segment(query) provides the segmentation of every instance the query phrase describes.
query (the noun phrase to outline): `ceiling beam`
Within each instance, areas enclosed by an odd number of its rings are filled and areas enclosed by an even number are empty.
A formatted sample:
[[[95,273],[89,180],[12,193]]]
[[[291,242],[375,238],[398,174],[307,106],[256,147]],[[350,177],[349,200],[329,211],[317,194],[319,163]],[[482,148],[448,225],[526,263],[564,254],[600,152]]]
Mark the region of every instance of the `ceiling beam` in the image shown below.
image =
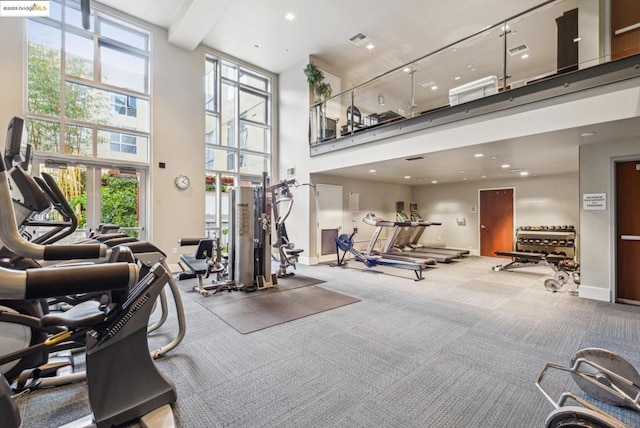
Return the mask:
[[[207,0],[186,0],[183,5],[178,15],[169,28],[169,32],[168,39],[170,43],[189,50],[194,50],[223,15],[227,7],[231,4],[231,0],[218,0],[214,2]]]

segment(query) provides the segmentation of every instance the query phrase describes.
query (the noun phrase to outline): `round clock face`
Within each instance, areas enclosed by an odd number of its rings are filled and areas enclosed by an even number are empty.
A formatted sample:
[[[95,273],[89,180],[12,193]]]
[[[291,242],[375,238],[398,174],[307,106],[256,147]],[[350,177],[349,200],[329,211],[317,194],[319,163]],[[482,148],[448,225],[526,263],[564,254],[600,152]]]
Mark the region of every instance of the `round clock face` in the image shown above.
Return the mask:
[[[175,180],[175,184],[179,189],[183,190],[188,188],[190,184],[190,179],[185,175],[178,175]]]

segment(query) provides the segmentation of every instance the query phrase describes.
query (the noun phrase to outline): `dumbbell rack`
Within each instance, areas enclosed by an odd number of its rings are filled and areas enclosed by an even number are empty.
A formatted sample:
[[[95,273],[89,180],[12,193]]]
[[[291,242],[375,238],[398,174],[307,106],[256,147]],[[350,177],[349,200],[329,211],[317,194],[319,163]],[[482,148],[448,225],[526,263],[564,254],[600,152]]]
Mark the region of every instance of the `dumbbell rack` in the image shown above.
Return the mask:
[[[538,253],[548,255],[561,255],[568,259],[574,259],[576,250],[575,242],[576,240],[576,231],[574,226],[524,226],[518,228],[516,233],[515,248],[515,252]]]
[[[491,268],[495,271],[509,270],[540,265],[550,266],[555,272],[554,279],[545,280],[545,287],[551,291],[556,291],[572,277],[575,283],[579,284],[579,264],[575,262],[576,244],[576,231],[574,226],[522,226],[517,229],[515,240],[514,251],[496,251],[495,254],[499,256],[507,256],[512,258],[512,262],[505,265],[498,265]]]

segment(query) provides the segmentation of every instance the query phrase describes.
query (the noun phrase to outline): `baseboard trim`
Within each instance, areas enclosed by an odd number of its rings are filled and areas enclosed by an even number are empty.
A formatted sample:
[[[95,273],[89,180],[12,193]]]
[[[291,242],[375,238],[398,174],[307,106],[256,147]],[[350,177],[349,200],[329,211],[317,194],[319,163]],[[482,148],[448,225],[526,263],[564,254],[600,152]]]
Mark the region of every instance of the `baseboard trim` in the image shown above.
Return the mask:
[[[318,260],[317,257],[299,257],[298,262],[299,263],[305,265],[316,265],[318,264]]]
[[[586,286],[581,284],[579,287],[579,297],[582,298],[601,301],[607,302],[611,302],[611,290],[598,287]]]

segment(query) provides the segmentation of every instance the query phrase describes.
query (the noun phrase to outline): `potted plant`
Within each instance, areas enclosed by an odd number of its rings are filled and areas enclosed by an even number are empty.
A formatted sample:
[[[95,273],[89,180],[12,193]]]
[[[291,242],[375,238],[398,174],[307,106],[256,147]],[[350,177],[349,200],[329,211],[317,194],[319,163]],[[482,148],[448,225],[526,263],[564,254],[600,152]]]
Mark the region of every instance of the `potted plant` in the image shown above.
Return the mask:
[[[310,86],[314,94],[314,102],[318,103],[323,101],[330,97],[332,93],[332,89],[330,84],[324,82],[324,74],[314,63],[308,63],[304,70],[305,75]]]
[[[314,118],[313,113],[311,119],[316,126],[312,126],[312,129],[320,129],[320,139],[322,140],[335,137],[335,135],[329,135],[329,133],[333,133],[333,130],[328,130],[326,124],[326,99],[330,97],[332,93],[332,86],[328,83],[324,82],[324,74],[314,63],[308,63],[304,70],[305,75],[312,91],[314,95],[314,103],[317,103],[316,107],[312,112],[316,112]]]

